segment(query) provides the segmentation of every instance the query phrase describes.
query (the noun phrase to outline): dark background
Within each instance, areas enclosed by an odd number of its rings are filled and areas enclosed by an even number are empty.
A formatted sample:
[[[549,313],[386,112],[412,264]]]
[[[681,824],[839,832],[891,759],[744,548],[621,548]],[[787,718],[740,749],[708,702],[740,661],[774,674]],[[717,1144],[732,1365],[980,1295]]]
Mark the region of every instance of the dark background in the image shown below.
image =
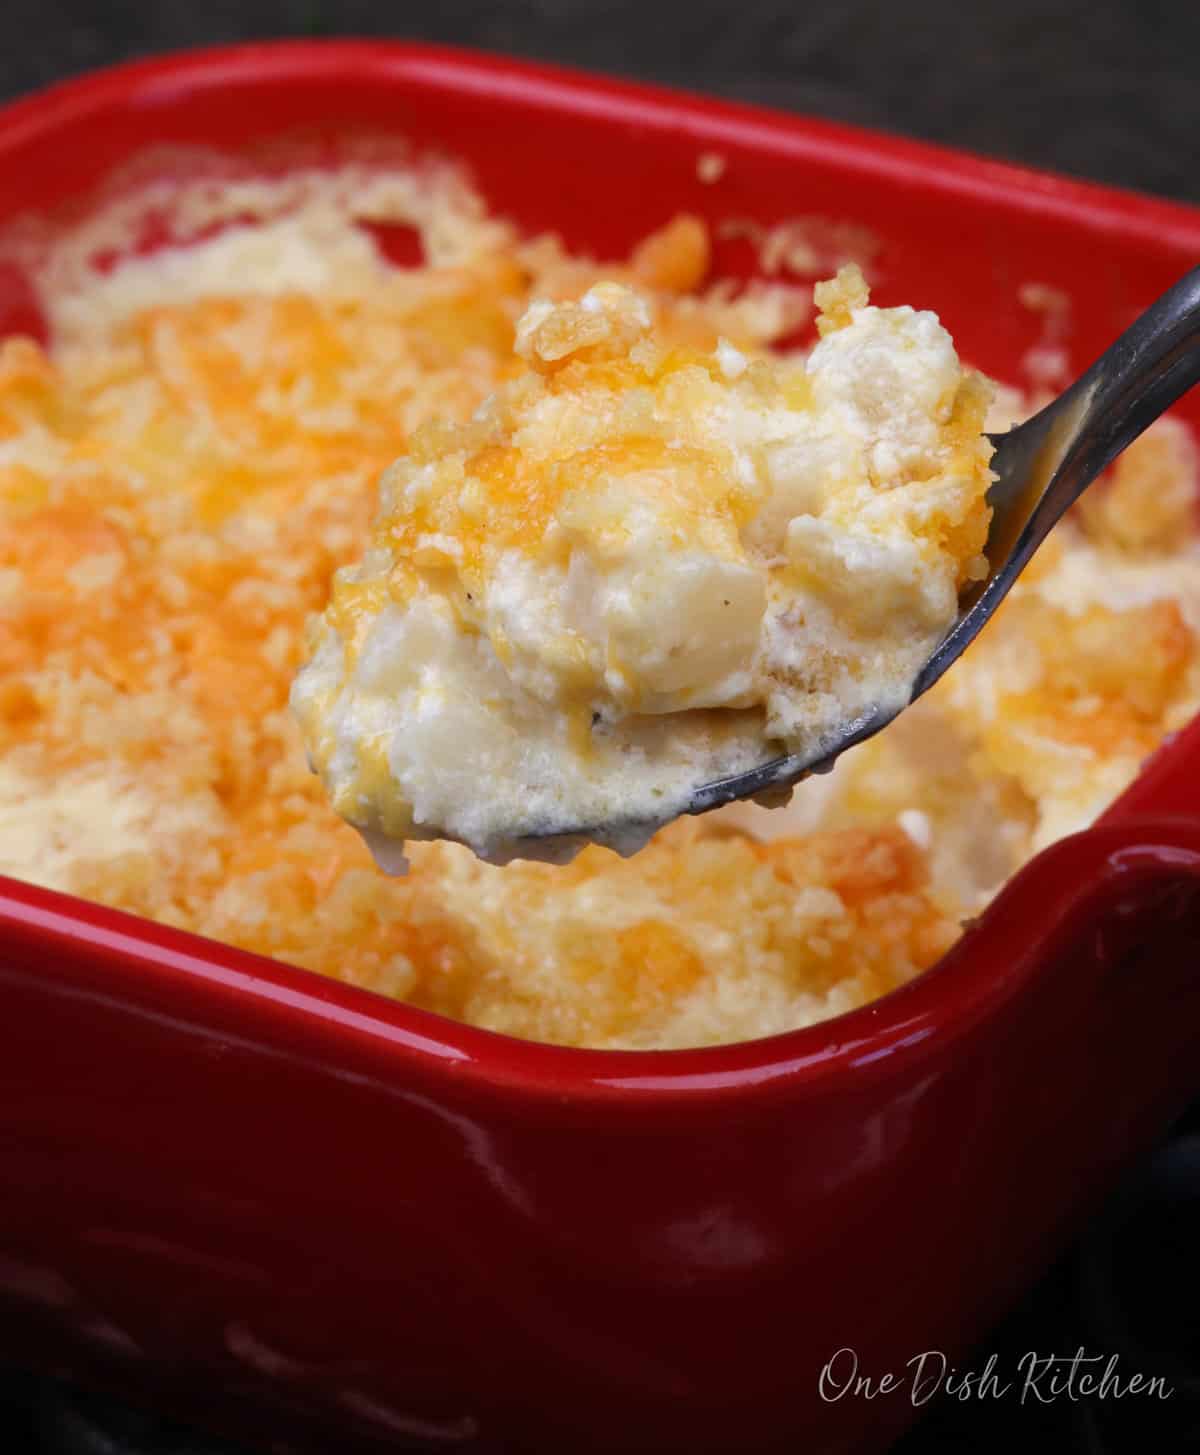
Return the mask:
[[[1200,204],[1200,0],[908,0],[892,6],[873,0],[568,0],[428,0],[421,6],[390,0],[0,0],[0,101],[76,72],[146,53],[254,38],[335,34],[389,35],[468,45],[674,84],[916,136]],[[1032,1446],[1081,1455],[1182,1455],[1200,1448],[1200,1106],[1095,1218],[1086,1235],[982,1346],[1010,1367],[1025,1350],[1119,1352],[1125,1369],[1165,1374],[1178,1391],[1170,1404],[1135,1408],[1062,1403],[1041,1410],[1001,1405],[934,1404],[895,1455],[982,1455]],[[219,1442],[47,1380],[0,1370],[0,1448],[32,1455],[231,1455]]]
[[[918,136],[1193,202],[1200,202],[1200,8],[1196,0],[823,0],[427,0],[418,5],[400,0],[0,0],[0,100],[84,69],[151,52],[252,38],[331,34],[390,35],[469,45],[680,85]]]

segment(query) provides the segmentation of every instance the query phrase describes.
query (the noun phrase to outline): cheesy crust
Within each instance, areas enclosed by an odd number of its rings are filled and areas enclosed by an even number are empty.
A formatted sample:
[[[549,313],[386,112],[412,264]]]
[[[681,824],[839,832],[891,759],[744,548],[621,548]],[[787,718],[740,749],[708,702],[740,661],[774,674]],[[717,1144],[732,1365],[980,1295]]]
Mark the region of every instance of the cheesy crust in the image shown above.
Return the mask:
[[[576,301],[535,300],[516,323],[517,372],[462,426],[431,425],[383,478],[380,509],[362,563],[341,572],[292,697],[312,760],[339,811],[392,863],[396,842],[442,837],[460,840],[489,861],[561,856],[569,828],[597,825],[591,836],[629,853],[683,810],[696,787],[787,753],[819,756],[847,724],[875,710],[899,711],[920,666],[955,618],[959,586],[986,571],[989,383],[960,365],[949,336],[932,313],[870,307],[862,273],[853,265],[817,289],[820,341],[806,358],[747,354],[722,337],[711,351],[677,346],[656,331],[652,299],[618,282],[596,283]]]

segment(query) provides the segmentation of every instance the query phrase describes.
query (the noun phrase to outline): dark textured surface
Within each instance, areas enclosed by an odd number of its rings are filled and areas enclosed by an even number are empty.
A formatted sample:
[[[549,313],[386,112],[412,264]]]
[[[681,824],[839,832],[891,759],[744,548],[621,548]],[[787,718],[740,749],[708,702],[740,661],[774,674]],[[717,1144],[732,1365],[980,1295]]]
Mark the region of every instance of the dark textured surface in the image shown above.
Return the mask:
[[[898,6],[859,0],[820,4],[764,0],[435,0],[422,6],[387,0],[0,0],[0,97],[12,96],[61,76],[132,56],[175,48],[270,36],[338,33],[398,36],[477,46],[662,81],[902,132],[1200,203],[1200,4],[1192,0],[914,0]]]

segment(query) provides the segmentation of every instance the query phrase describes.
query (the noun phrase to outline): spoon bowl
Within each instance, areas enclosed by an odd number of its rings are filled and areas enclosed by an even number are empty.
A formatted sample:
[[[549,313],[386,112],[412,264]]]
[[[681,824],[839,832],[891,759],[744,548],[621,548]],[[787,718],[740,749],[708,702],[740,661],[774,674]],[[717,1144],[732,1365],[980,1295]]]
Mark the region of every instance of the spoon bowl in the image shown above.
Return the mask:
[[[992,515],[985,552],[990,568],[988,576],[961,593],[957,618],[915,678],[906,707],[932,687],[980,633],[1054,525],[1116,457],[1200,379],[1200,265],[1161,296],[1067,390],[1033,416],[1008,431],[988,436],[995,450],[990,465],[996,477],[986,496]],[[748,798],[773,807],[785,802],[793,787],[807,776],[831,771],[840,754],[878,733],[904,710],[891,704],[871,709],[844,723],[834,739],[814,754],[779,755],[748,771],[696,787],[684,812],[696,815]],[[621,822],[536,835],[541,858],[552,844],[567,860],[584,841],[620,848],[643,842],[656,825]]]

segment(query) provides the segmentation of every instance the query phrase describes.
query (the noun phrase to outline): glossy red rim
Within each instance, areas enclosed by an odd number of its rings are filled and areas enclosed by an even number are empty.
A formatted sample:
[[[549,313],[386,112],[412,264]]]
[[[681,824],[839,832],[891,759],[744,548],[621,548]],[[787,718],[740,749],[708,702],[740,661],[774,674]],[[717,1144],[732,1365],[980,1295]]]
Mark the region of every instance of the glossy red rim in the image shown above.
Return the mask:
[[[817,154],[829,161],[842,156],[895,178],[973,197],[1000,198],[1012,209],[1103,225],[1106,232],[1200,249],[1200,208],[855,126],[577,70],[462,49],[407,42],[343,38],[317,41],[287,40],[204,48],[118,64],[49,86],[0,107],[0,156],[38,136],[83,125],[111,105],[126,105],[134,98],[159,105],[173,94],[255,82],[301,85],[308,81],[421,81],[498,102],[516,98],[556,114],[562,111],[674,129],[711,145],[734,140],[800,156]]]
[[[545,1045],[471,1027],[326,977],[102,906],[0,877],[0,934],[6,940],[60,951],[104,974],[162,988],[182,976],[226,1008],[232,995],[253,1000],[258,1023],[285,1033],[300,1021],[343,1046],[347,1037],[417,1074],[477,1079],[499,1090],[555,1099],[707,1098],[841,1074],[869,1078],[872,1066],[897,1055],[926,1055],[1014,994],[1052,944],[1064,944],[1118,885],[1131,887],[1175,870],[1200,876],[1200,788],[1183,789],[1186,762],[1200,763],[1200,720],[1160,752],[1098,827],[1048,848],[1012,879],[980,920],[936,966],[888,996],[816,1025],[749,1042],[679,1051],[596,1051]],[[673,127],[709,146],[736,140],[797,156],[843,157],[897,179],[1089,224],[1134,240],[1170,238],[1200,255],[1200,210],[851,127],[526,62],[406,43],[342,40],[241,45],[138,61],[68,81],[0,108],[0,160],[35,141],[76,138],[108,109],[237,84],[303,85],[307,82],[417,81],[496,100],[519,97],[557,114],[565,111]]]

